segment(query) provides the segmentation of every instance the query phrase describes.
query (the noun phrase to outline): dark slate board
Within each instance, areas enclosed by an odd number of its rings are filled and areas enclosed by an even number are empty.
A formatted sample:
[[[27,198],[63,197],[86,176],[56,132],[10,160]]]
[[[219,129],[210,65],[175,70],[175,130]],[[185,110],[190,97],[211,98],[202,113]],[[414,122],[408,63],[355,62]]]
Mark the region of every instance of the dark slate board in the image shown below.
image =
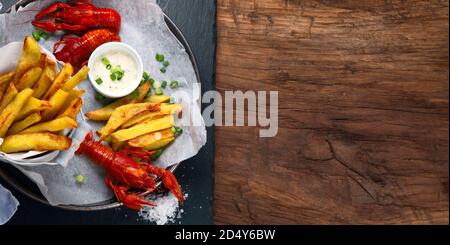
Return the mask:
[[[216,0],[157,0],[165,12],[181,30],[190,45],[198,63],[203,91],[213,90],[215,78],[216,16]],[[214,161],[214,128],[207,128],[208,134],[207,144],[197,156],[182,163],[175,173],[184,189],[189,195],[188,199],[182,207],[184,212],[181,218],[174,223],[188,225],[193,224],[213,224],[212,203],[213,199],[214,171],[213,167]],[[69,211],[47,206],[30,199],[0,179],[0,183],[12,191],[20,202],[19,210],[8,224],[152,224],[140,219],[135,213],[122,208],[103,211],[89,212],[79,212]],[[3,11],[10,7],[14,0],[0,0],[3,4]]]

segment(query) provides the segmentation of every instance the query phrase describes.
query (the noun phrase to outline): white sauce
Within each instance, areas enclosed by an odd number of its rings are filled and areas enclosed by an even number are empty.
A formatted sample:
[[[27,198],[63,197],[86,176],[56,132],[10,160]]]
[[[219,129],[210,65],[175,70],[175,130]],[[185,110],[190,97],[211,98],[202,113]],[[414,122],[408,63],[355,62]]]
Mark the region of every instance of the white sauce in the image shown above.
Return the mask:
[[[128,54],[119,50],[115,51],[112,51],[106,54],[99,56],[94,63],[93,71],[94,79],[101,78],[103,82],[99,85],[102,91],[113,94],[119,92],[128,87],[136,80],[138,75],[137,72],[138,67],[136,61]],[[110,76],[111,74],[111,70],[108,70],[105,64],[101,63],[103,58],[107,58],[110,62],[113,67],[118,66],[124,71],[124,75],[122,79],[113,81]]]

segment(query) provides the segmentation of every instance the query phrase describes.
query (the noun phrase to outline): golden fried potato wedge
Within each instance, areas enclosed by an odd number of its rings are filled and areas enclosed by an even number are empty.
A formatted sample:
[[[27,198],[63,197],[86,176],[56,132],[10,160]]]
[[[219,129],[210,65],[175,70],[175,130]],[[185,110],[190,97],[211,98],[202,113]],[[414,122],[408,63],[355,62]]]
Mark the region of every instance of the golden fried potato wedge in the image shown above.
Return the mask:
[[[33,126],[22,131],[21,134],[31,133],[44,132],[57,132],[66,129],[72,129],[77,127],[78,126],[77,122],[73,119],[69,117],[62,117],[64,118],[59,118],[51,121],[37,124]]]
[[[6,83],[9,84],[11,82],[15,75],[15,72],[11,72],[4,74],[0,75],[0,84]]]
[[[41,56],[40,48],[37,42],[31,37],[26,37],[25,39],[21,56],[19,59],[18,64],[16,70],[15,76],[13,81],[14,85],[17,85],[20,80],[27,71],[33,67],[38,66]]]
[[[6,134],[10,127],[13,123],[16,117],[33,93],[33,90],[28,88],[24,90],[15,96],[14,98],[3,111],[0,112],[0,138],[3,138]]]
[[[117,130],[120,126],[135,116],[146,112],[157,111],[159,110],[159,105],[151,103],[142,103],[138,104],[133,104],[125,105],[120,107],[115,110],[105,126],[101,130],[97,131],[100,136],[100,141],[102,141],[112,133]]]
[[[120,130],[110,135],[112,140],[117,142],[121,142],[136,138],[143,135],[154,132],[170,128],[174,126],[174,119],[172,115],[170,115],[162,118],[146,122],[135,126],[131,128],[127,129]]]
[[[87,66],[83,66],[78,72],[77,74],[76,74],[69,80],[65,83],[62,89],[67,92],[68,92],[73,89],[83,81],[87,79],[89,71],[89,69]]]
[[[16,86],[19,91],[21,91],[26,88],[32,88],[38,81],[41,76],[43,69],[39,67],[33,67],[24,74],[24,75],[19,81]]]
[[[20,121],[24,119],[30,115],[34,113],[43,111],[48,109],[52,107],[49,101],[39,100],[33,97],[31,97],[24,106],[17,116],[15,120],[15,122]]]
[[[60,136],[52,133],[44,132],[46,133],[39,133],[21,134],[9,136],[5,139],[3,143],[0,147],[0,151],[7,153],[14,153],[30,151],[30,150],[43,151],[65,150],[69,149],[72,143],[70,138],[64,136]]]
[[[10,83],[14,77],[15,72],[11,72],[6,74],[0,75],[0,102],[1,102],[4,95]]]
[[[7,135],[12,135],[17,134],[27,128],[41,121],[41,116],[39,112],[36,112],[27,117],[21,121],[14,123],[9,129],[7,133]]]
[[[57,116],[57,118],[68,117],[74,119],[76,119],[76,117],[80,111],[83,105],[83,100],[80,98],[76,98],[76,99],[72,101],[66,109],[62,110],[59,116]]]
[[[3,111],[14,98],[18,93],[17,89],[16,88],[13,83],[10,83],[3,97],[1,102],[0,103],[0,111]]]
[[[50,98],[49,102],[51,106],[52,107],[46,110],[42,113],[42,121],[48,121],[56,117],[57,113],[61,110],[68,96],[68,93],[60,89]]]
[[[91,120],[96,121],[105,121],[109,120],[115,109],[121,106],[128,104],[134,103],[138,103],[142,102],[152,86],[148,82],[143,84],[136,90],[137,92],[120,99],[113,103],[105,107],[98,110],[86,113],[86,117]]]
[[[143,148],[147,150],[155,150],[160,149],[166,146],[171,143],[175,140],[175,135],[171,129],[167,129],[165,130],[164,130],[147,134],[128,141],[128,145],[132,147]]]
[[[73,89],[68,92],[68,96],[65,101],[63,106],[62,107],[60,112],[67,110],[72,104],[73,101],[77,99],[82,97],[85,92],[85,90],[79,90]]]
[[[49,100],[58,90],[62,89],[65,83],[69,80],[73,73],[73,68],[71,64],[70,63],[66,63],[60,73],[58,74],[48,90],[43,97],[45,100]]]
[[[160,104],[163,103],[168,103],[170,101],[170,97],[165,95],[152,95],[148,97],[147,97],[145,101],[147,102]]]
[[[73,101],[75,99],[80,98],[84,95],[86,91],[82,89],[75,89],[68,91],[68,94],[67,101]]]
[[[149,112],[140,114],[130,120],[124,124],[123,124],[121,128],[128,128],[133,126],[139,123],[155,119],[160,118],[167,115],[176,114],[182,111],[182,106],[179,104],[161,104],[160,109],[160,111],[154,112]]]
[[[55,68],[54,67],[54,63],[52,64],[48,62],[44,69],[39,79],[33,87],[34,92],[33,97],[40,99],[43,97],[50,87],[52,83],[56,76]]]
[[[39,61],[37,65],[37,67],[41,67],[39,68],[44,69],[48,58],[47,58],[46,54],[42,53],[41,53]]]

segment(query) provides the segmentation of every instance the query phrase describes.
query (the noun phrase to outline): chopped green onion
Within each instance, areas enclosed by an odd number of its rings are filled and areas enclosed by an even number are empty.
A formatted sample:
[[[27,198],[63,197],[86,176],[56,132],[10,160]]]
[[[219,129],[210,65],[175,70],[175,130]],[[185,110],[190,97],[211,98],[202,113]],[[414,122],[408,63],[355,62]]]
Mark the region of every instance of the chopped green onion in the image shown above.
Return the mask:
[[[167,85],[167,81],[163,81],[161,84],[161,86],[164,90],[165,89]]]
[[[155,59],[159,62],[163,62],[165,59],[164,55],[159,53],[157,53]]]
[[[39,42],[41,38],[41,37],[38,30],[34,31],[32,33],[33,38],[37,41]]]
[[[96,91],[95,98],[96,100],[101,102],[102,101],[106,99],[106,97],[101,94],[97,92]]]
[[[163,64],[164,67],[168,67],[170,64],[170,62],[168,61],[164,61]]]
[[[86,178],[82,175],[78,175],[74,177],[76,178],[75,179],[77,183],[82,184],[84,183],[85,179]]]
[[[120,80],[118,81],[122,80],[122,79],[124,75],[123,73],[118,73],[117,76],[117,80]]]
[[[104,56],[101,60],[102,63],[107,66],[110,65],[110,61],[105,57]]]
[[[112,73],[124,73],[123,69],[120,67],[120,65],[116,66],[114,66],[111,70]]]
[[[155,88],[155,94],[158,95],[163,95],[163,92],[161,88]]]
[[[101,85],[103,82],[104,81],[100,78],[96,79],[95,82],[99,85]]]
[[[75,179],[77,183],[84,183],[85,179],[86,178],[82,175],[79,175],[75,176]]]
[[[110,76],[110,77],[112,81],[116,81],[117,77],[115,73],[112,73]]]
[[[178,81],[174,80],[175,81],[171,81],[170,86],[172,89],[178,88],[179,84]]]
[[[176,133],[174,134],[179,135],[183,133],[183,129],[180,127],[175,127]]]
[[[148,73],[146,72],[144,72],[143,75],[143,79],[146,81],[148,81],[150,78]]]
[[[155,153],[151,156],[152,160],[156,160],[158,158],[162,155],[163,151],[164,150],[160,149],[155,152],[157,153]]]
[[[166,73],[167,71],[168,70],[164,67],[163,67],[160,69],[161,73]]]
[[[183,133],[183,129],[179,127],[172,127],[171,130],[173,134],[177,136]]]
[[[107,64],[106,67],[106,69],[111,70],[112,66],[111,64]]]
[[[41,30],[39,30],[39,33],[40,37],[46,39],[44,40],[48,40],[49,36],[48,35],[45,31]]]
[[[155,80],[153,78],[149,78],[151,79],[149,80],[152,87],[154,86]]]

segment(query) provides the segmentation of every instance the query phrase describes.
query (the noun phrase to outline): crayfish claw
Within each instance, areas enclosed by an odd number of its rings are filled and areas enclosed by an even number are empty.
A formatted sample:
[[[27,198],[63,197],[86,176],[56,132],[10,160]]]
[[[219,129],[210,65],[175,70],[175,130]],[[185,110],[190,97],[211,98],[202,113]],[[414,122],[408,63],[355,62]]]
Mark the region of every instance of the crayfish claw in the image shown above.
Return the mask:
[[[117,185],[114,184],[110,178],[106,178],[106,183],[113,191],[117,199],[126,207],[133,210],[137,211],[141,210],[144,206],[156,206],[155,204],[151,202],[146,200],[142,197],[132,193],[128,193],[128,188],[123,186]]]
[[[42,19],[55,13],[65,8],[71,7],[68,4],[60,2],[57,2],[53,4],[39,12],[35,17],[36,20]]]
[[[174,194],[181,204],[184,202],[184,195],[178,182],[172,172],[168,171],[165,171],[164,175],[162,177],[162,181],[164,186],[173,194]]]

